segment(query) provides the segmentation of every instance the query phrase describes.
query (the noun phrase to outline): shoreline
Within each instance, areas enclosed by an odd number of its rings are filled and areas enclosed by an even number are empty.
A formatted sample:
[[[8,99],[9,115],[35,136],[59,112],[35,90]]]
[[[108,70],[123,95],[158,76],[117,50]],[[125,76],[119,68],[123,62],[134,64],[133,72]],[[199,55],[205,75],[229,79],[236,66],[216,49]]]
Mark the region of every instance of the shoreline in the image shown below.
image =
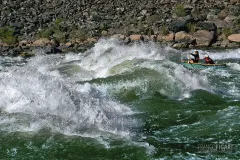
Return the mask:
[[[47,54],[51,54],[66,53],[70,52],[77,53],[82,52],[82,53],[93,47],[98,41],[99,40],[91,38],[91,41],[87,41],[79,43],[75,43],[69,42],[62,44],[58,44],[54,43],[53,44],[51,40],[47,40],[47,42],[41,42],[41,38],[35,41],[40,41],[40,43],[38,44],[32,42],[24,43],[18,43],[14,45],[0,45],[0,56],[11,56],[16,57],[14,56],[30,57],[35,55],[34,51],[40,49],[41,49]],[[174,44],[179,44],[176,42],[161,42],[159,41],[155,42],[152,40],[146,39],[148,40],[139,39],[131,40],[127,40],[127,38],[124,39],[114,38],[124,45],[130,45],[136,43],[150,43],[148,42],[154,43],[157,45],[167,46],[179,50],[201,49],[208,50],[215,50],[232,49],[236,49],[240,48],[240,42],[238,47],[237,45],[231,47],[215,46],[208,47],[204,46],[200,46],[182,47],[174,47]],[[111,37],[101,37],[107,39],[111,39]]]
[[[204,1],[191,0],[171,1],[172,0],[148,1],[141,0],[135,1],[119,1],[115,0],[107,1],[76,1],[51,1],[47,0],[35,1],[24,0],[20,1],[5,1],[0,7],[1,12],[0,31],[0,47],[5,46],[9,48],[12,55],[17,55],[22,51],[28,51],[28,47],[44,47],[47,53],[66,52],[64,50],[83,51],[90,47],[102,37],[119,39],[127,44],[136,41],[152,41],[170,46],[177,49],[210,47],[219,48],[240,48],[240,1],[236,0],[226,1],[222,2],[218,0]],[[0,48],[0,54],[7,55],[7,49]],[[13,48],[7,46],[14,46]]]

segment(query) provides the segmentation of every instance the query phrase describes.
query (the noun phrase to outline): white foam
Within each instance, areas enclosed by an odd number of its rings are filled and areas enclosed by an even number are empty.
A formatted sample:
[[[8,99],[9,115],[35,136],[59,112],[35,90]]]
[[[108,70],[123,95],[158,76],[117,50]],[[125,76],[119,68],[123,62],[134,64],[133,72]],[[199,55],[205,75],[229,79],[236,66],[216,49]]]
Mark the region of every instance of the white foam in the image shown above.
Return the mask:
[[[73,134],[80,135],[86,133],[93,133],[100,131],[110,133],[121,136],[126,136],[131,134],[128,129],[138,124],[131,118],[126,117],[134,113],[128,107],[112,100],[108,97],[106,93],[87,83],[80,85],[68,78],[63,78],[56,68],[61,62],[62,58],[56,55],[47,56],[41,55],[31,59],[27,65],[21,68],[17,67],[8,68],[8,71],[0,74],[1,83],[0,84],[0,110],[6,113],[6,116],[10,117],[11,113],[14,113],[16,121],[9,127],[5,126],[4,130],[11,132],[20,131],[26,131],[37,132],[42,129],[47,128],[51,131],[66,134]],[[24,120],[27,115],[28,121]],[[8,122],[2,121],[3,124]]]
[[[153,72],[148,75],[140,77],[136,76],[136,79],[126,80],[120,80],[112,84],[106,84],[108,85],[102,84],[107,88],[108,88],[114,92],[122,92],[125,88],[125,90],[132,89],[135,91],[136,95],[142,96],[147,93],[150,97],[152,92],[158,92],[170,98],[175,98],[179,99],[188,98],[191,96],[190,92],[197,89],[201,89],[211,91],[213,91],[208,82],[208,79],[206,75],[201,75],[200,78],[198,74],[193,73],[179,65],[168,60],[161,61],[145,60],[143,61],[135,61],[135,65],[128,69],[128,71],[134,72],[134,70],[145,69],[149,69],[149,72]],[[124,70],[119,71],[122,73]],[[153,88],[151,87],[156,86]]]
[[[83,54],[69,53],[67,54],[66,54],[63,60],[63,62],[66,62],[64,63],[74,61],[79,61],[83,58]]]
[[[227,63],[227,65],[233,69],[233,70],[240,71],[240,64],[236,63]]]
[[[157,47],[157,46],[153,44],[148,46],[149,45],[139,44],[135,43],[134,45],[130,46],[123,45],[119,42],[115,40],[111,39],[101,39],[94,47],[91,51],[91,53],[84,58],[80,64],[81,67],[89,71],[94,71],[96,75],[95,74],[95,78],[100,77],[104,77],[108,76],[108,73],[109,69],[116,65],[128,60],[139,59],[150,59],[157,60],[164,59],[164,56],[158,51],[160,51]]]
[[[192,90],[201,89],[212,91],[207,75],[194,73],[184,68],[177,63],[171,62],[168,58],[170,52],[176,54],[179,52],[167,47],[162,48],[152,43],[147,44],[137,43],[127,46],[122,44],[118,41],[111,39],[103,39],[96,43],[94,47],[86,52],[81,54],[53,55],[44,56],[44,54],[31,58],[26,66],[21,68],[17,67],[9,67],[5,72],[0,74],[0,110],[5,114],[0,116],[0,122],[1,130],[12,132],[18,131],[37,132],[42,129],[46,129],[51,131],[68,135],[77,135],[89,137],[99,137],[108,135],[127,138],[134,134],[129,129],[141,126],[141,121],[133,117],[135,113],[129,107],[114,100],[109,95],[109,89],[115,89],[118,91],[125,87],[127,89],[136,88],[136,94],[148,93],[151,88],[151,82],[157,83],[161,80],[162,85],[152,86],[163,95],[180,99],[185,98],[189,98]],[[132,80],[121,81],[120,80],[113,84],[108,84],[96,85],[82,82],[100,77],[106,77],[127,72],[133,72],[137,69],[143,69],[145,68],[155,72],[153,76],[136,78]],[[79,65],[79,70],[73,75],[61,75],[61,67],[69,64]],[[128,61],[132,62],[113,74],[109,71],[118,65]],[[226,58],[223,53],[209,52],[210,56],[217,59],[222,59]],[[226,52],[230,58],[238,57],[235,51]],[[235,70],[240,66],[237,64],[228,64]],[[110,145],[103,139],[98,140],[107,147]],[[148,143],[136,144],[147,148]],[[84,84],[76,84],[76,78]],[[232,89],[231,93],[236,92],[236,88]],[[173,131],[178,131],[177,128],[172,128]],[[219,72],[220,76],[224,72]],[[180,126],[179,127],[186,128],[186,126]]]

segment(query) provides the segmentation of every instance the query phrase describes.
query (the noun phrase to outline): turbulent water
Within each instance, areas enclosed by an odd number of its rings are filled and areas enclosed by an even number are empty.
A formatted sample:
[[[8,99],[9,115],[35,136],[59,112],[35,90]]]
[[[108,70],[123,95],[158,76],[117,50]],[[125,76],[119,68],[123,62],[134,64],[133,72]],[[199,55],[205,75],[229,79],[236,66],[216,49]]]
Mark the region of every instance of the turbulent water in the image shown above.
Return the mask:
[[[137,43],[127,46],[114,39],[101,39],[95,46],[84,53],[69,53],[65,55],[45,55],[40,49],[36,56],[29,59],[4,57],[0,57],[0,159],[95,159],[131,159],[142,160],[165,159],[240,159],[240,49],[218,50],[200,50],[200,59],[207,53],[218,63],[227,63],[227,68],[217,69],[209,69],[197,71],[184,68],[180,63],[181,59],[187,57],[192,50],[181,51],[151,43]]]

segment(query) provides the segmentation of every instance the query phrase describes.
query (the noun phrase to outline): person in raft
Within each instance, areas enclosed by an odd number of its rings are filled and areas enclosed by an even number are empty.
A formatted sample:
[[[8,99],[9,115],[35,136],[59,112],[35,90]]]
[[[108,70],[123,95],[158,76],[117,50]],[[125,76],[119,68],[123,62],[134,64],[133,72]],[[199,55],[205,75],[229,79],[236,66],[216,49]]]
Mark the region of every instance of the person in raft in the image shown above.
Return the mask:
[[[194,52],[194,53],[191,54],[191,59],[187,61],[189,62],[187,63],[198,63],[199,61],[199,53],[196,49]]]
[[[215,64],[213,60],[208,56],[210,55],[205,55],[204,59],[206,64]]]

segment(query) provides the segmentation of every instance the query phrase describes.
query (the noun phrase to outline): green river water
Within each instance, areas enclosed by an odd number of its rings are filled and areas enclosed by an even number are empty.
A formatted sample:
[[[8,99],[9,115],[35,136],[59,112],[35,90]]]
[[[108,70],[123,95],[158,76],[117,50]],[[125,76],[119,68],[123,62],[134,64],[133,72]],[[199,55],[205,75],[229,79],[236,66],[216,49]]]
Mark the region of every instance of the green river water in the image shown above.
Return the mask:
[[[113,39],[103,39],[98,41],[94,47],[83,53],[74,53],[50,55],[46,55],[39,49],[36,56],[28,59],[17,57],[0,57],[0,159],[23,160],[38,160],[42,159],[59,160],[130,160],[189,159],[193,160],[210,159],[226,160],[231,159],[240,160],[240,49],[229,49],[219,51],[211,50],[199,50],[201,59],[207,53],[218,63],[227,63],[227,68],[220,69],[190,70],[183,67],[180,63],[181,58],[186,57],[194,50],[181,51],[151,43],[137,43],[126,46]]]

